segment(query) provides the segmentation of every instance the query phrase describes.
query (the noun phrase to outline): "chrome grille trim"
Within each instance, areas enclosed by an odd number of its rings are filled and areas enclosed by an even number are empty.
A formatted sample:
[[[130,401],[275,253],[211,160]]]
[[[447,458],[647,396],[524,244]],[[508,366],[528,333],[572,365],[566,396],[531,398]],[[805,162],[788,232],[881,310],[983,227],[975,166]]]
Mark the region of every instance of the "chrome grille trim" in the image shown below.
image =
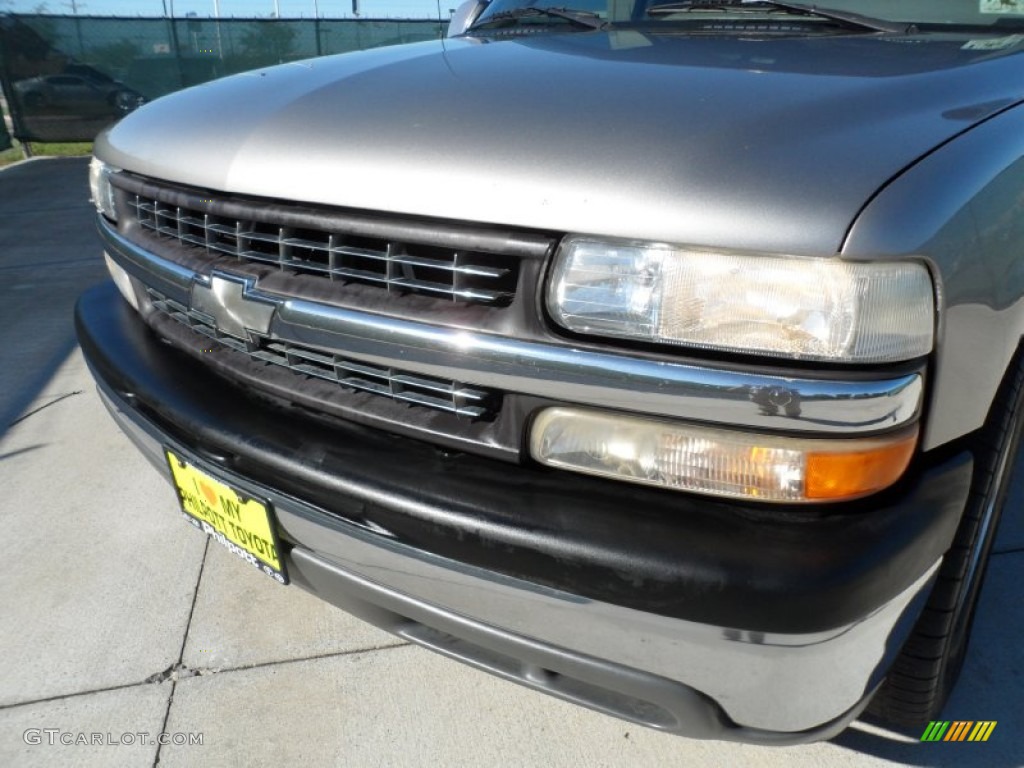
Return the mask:
[[[279,304],[270,330],[273,337],[321,349],[334,349],[380,367],[400,365],[402,369],[427,378],[455,376],[471,385],[494,391],[537,396],[553,400],[733,427],[825,435],[867,434],[895,429],[918,419],[923,405],[924,380],[921,371],[879,374],[879,378],[863,377],[812,378],[751,370],[731,369],[622,354],[561,343],[527,341],[504,336],[416,322],[256,290],[254,297]],[[193,284],[208,278],[130,242],[100,215],[96,217],[98,232],[109,256],[146,287],[156,286],[179,302],[190,302]],[[775,393],[800,403],[799,414],[771,407]]]
[[[289,369],[295,373],[329,381],[349,389],[373,393],[398,401],[442,411],[473,420],[491,420],[496,416],[501,396],[485,390],[471,388],[452,381],[422,376],[388,367],[374,365],[304,345],[261,337],[246,342],[217,330],[213,317],[188,307],[149,287],[147,294],[155,309],[189,328],[197,334],[257,360]]]
[[[263,264],[343,282],[360,282],[379,286],[391,293],[419,293],[457,301],[506,306],[515,298],[519,263],[516,257],[503,254],[434,246],[378,237],[361,236],[305,226],[297,227],[211,214],[196,207],[183,206],[138,193],[127,194],[129,215],[142,229],[157,237],[172,240],[183,246],[204,249],[208,255],[226,257],[238,261]]]

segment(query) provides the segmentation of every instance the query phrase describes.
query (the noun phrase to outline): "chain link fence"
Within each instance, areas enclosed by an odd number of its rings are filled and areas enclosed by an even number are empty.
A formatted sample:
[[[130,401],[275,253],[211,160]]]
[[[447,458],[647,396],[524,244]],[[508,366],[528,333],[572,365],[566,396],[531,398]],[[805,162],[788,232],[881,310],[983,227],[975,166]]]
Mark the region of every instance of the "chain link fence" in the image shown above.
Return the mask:
[[[442,37],[446,24],[437,20],[201,19],[127,18],[0,14],[0,80],[9,108],[15,138],[23,142],[91,141],[102,128],[143,103],[175,90],[245,70],[313,57]],[[7,132],[0,130],[0,148]]]

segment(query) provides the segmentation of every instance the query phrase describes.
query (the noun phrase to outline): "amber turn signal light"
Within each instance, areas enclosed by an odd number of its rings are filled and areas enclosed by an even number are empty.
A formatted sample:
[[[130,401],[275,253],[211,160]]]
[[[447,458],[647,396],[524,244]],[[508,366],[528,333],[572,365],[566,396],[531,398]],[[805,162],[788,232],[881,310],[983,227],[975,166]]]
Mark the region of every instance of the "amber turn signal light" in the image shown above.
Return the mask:
[[[833,500],[859,497],[881,490],[893,484],[902,476],[910,462],[917,442],[918,431],[916,427],[889,441],[878,441],[877,445],[867,449],[850,452],[809,452],[807,456],[805,487],[806,499]]]

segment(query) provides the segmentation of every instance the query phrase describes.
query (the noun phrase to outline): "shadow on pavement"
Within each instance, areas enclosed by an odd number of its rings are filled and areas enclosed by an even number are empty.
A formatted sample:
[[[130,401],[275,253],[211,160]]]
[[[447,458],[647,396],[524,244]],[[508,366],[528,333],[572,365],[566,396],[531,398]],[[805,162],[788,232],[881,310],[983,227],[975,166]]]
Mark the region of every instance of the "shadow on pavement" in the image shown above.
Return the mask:
[[[4,364],[0,369],[0,438],[47,387],[53,376],[75,348],[72,313],[75,300],[85,288],[106,278],[100,243],[95,232],[87,179],[88,157],[31,161],[0,171],[0,305],[0,349],[4,349]]]

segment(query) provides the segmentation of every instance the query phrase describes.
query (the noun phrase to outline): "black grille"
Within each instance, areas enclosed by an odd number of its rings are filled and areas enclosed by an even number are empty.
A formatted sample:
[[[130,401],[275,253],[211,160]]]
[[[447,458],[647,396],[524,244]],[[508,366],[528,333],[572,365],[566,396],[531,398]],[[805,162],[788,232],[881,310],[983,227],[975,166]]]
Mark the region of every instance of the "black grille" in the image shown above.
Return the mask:
[[[309,376],[337,383],[340,387],[376,394],[398,401],[449,413],[472,420],[493,420],[500,407],[500,396],[490,391],[468,387],[450,380],[437,379],[370,364],[311,347],[259,337],[245,341],[218,331],[213,318],[185,306],[150,288],[148,292],[154,308],[190,328],[196,333],[254,359],[289,369],[299,376]]]
[[[195,199],[192,205],[163,201],[157,197],[135,193],[127,196],[128,215],[144,230],[158,237],[229,260],[270,265],[298,274],[316,275],[333,281],[372,284],[394,294],[416,293],[453,300],[506,307],[514,299],[518,280],[519,259],[514,256],[398,240],[391,238],[279,223],[210,213],[209,206]]]

